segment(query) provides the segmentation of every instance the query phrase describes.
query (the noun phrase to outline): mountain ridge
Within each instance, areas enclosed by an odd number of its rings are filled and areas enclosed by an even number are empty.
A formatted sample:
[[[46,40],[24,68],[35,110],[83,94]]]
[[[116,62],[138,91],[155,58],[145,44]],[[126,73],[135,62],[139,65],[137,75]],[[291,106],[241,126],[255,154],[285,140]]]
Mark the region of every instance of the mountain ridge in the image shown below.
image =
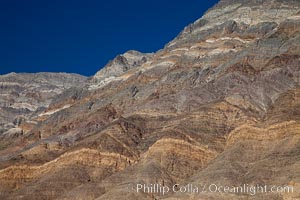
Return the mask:
[[[65,90],[55,97],[47,108],[38,114],[31,117],[17,128],[24,130],[22,134],[5,134],[0,136],[0,199],[125,199],[271,199],[297,199],[300,194],[299,148],[300,142],[299,122],[300,94],[300,30],[299,1],[273,1],[265,6],[259,6],[261,1],[253,1],[240,5],[234,1],[224,0],[211,9],[200,19],[188,26],[162,50],[146,56],[134,51],[118,56],[81,87]],[[261,193],[254,196],[248,193],[170,193],[163,195],[158,193],[136,192],[136,184],[159,184],[170,187],[176,184],[214,184],[225,186],[246,184],[253,185],[259,184],[295,187],[293,193]],[[128,58],[134,53],[133,60]]]

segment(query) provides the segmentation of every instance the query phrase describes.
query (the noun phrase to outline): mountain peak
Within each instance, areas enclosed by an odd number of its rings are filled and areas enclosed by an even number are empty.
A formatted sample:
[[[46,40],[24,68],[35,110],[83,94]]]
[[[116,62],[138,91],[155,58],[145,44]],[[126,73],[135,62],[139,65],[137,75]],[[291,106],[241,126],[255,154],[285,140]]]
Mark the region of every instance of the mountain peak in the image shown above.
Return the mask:
[[[189,42],[193,43],[200,40],[204,40],[215,35],[214,37],[220,37],[221,35],[225,36],[228,32],[235,32],[235,35],[241,37],[247,37],[250,35],[245,32],[250,32],[258,34],[265,31],[258,28],[259,24],[266,23],[271,25],[265,28],[269,28],[274,26],[270,24],[278,24],[291,17],[299,16],[300,2],[297,0],[273,0],[269,1],[263,0],[222,0],[206,12],[200,19],[189,25],[172,41],[165,48],[175,48],[179,45],[185,44]]]
[[[145,63],[151,58],[153,54],[151,53],[142,53],[138,51],[134,50],[130,50],[122,54],[118,55],[99,71],[97,72],[91,81],[91,86],[92,88],[96,88],[100,86],[113,80],[118,80],[121,75],[132,69],[140,67],[141,65]]]
[[[298,3],[298,0],[220,0],[218,4],[216,5],[222,5],[237,4],[237,3],[245,5],[267,5],[277,5],[284,4],[292,6],[293,4]]]

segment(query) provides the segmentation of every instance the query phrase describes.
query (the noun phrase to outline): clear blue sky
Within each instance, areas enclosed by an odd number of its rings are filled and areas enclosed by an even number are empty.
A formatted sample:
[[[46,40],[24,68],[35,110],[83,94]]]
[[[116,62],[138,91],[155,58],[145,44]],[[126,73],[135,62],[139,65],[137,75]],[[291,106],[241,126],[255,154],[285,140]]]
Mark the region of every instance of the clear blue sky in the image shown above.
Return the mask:
[[[117,55],[131,49],[143,52],[154,52],[160,49],[171,40],[187,25],[202,16],[205,11],[215,4],[217,0],[204,1],[200,0],[153,0],[149,1],[139,0],[111,0],[107,1],[99,0],[0,0],[0,74],[5,74],[11,72],[69,72],[82,74],[88,76],[92,75]]]

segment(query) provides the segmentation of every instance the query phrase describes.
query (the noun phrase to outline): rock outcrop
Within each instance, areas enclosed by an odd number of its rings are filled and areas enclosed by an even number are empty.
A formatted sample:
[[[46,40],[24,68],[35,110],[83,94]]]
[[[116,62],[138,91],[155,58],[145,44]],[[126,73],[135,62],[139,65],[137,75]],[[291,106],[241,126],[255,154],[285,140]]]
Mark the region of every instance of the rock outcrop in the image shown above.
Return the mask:
[[[90,88],[93,89],[101,86],[112,81],[118,80],[122,80],[121,76],[130,70],[139,67],[148,61],[152,56],[152,54],[148,53],[146,54],[136,51],[131,50],[121,55],[119,55],[107,64],[103,69],[96,73],[94,77],[92,78]]]
[[[17,74],[15,73],[12,73],[0,76],[0,91],[1,89],[0,108],[1,112],[0,117],[0,133],[3,133],[11,128],[14,128],[19,126],[26,121],[31,115],[35,115],[41,112],[49,106],[53,99],[55,99],[57,95],[63,92],[63,91],[72,87],[81,86],[85,82],[86,78],[82,76],[76,74],[56,73],[36,73],[38,74],[22,73]]]

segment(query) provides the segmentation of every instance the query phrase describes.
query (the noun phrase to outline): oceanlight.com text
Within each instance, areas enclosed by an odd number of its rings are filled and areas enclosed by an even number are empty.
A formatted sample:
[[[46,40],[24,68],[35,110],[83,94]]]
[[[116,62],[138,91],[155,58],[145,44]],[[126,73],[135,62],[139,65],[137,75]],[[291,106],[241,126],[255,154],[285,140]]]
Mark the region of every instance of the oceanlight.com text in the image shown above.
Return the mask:
[[[293,193],[294,191],[293,186],[286,185],[284,186],[268,185],[264,185],[256,184],[258,185],[243,184],[239,186],[231,186],[212,183],[213,184],[187,184],[185,185],[175,184],[171,186],[168,186],[160,184],[142,184],[136,183],[138,184],[130,184],[129,188],[134,191],[138,193],[145,193],[154,194],[165,195],[169,193],[220,193],[245,194],[253,196],[258,194],[269,193]]]

